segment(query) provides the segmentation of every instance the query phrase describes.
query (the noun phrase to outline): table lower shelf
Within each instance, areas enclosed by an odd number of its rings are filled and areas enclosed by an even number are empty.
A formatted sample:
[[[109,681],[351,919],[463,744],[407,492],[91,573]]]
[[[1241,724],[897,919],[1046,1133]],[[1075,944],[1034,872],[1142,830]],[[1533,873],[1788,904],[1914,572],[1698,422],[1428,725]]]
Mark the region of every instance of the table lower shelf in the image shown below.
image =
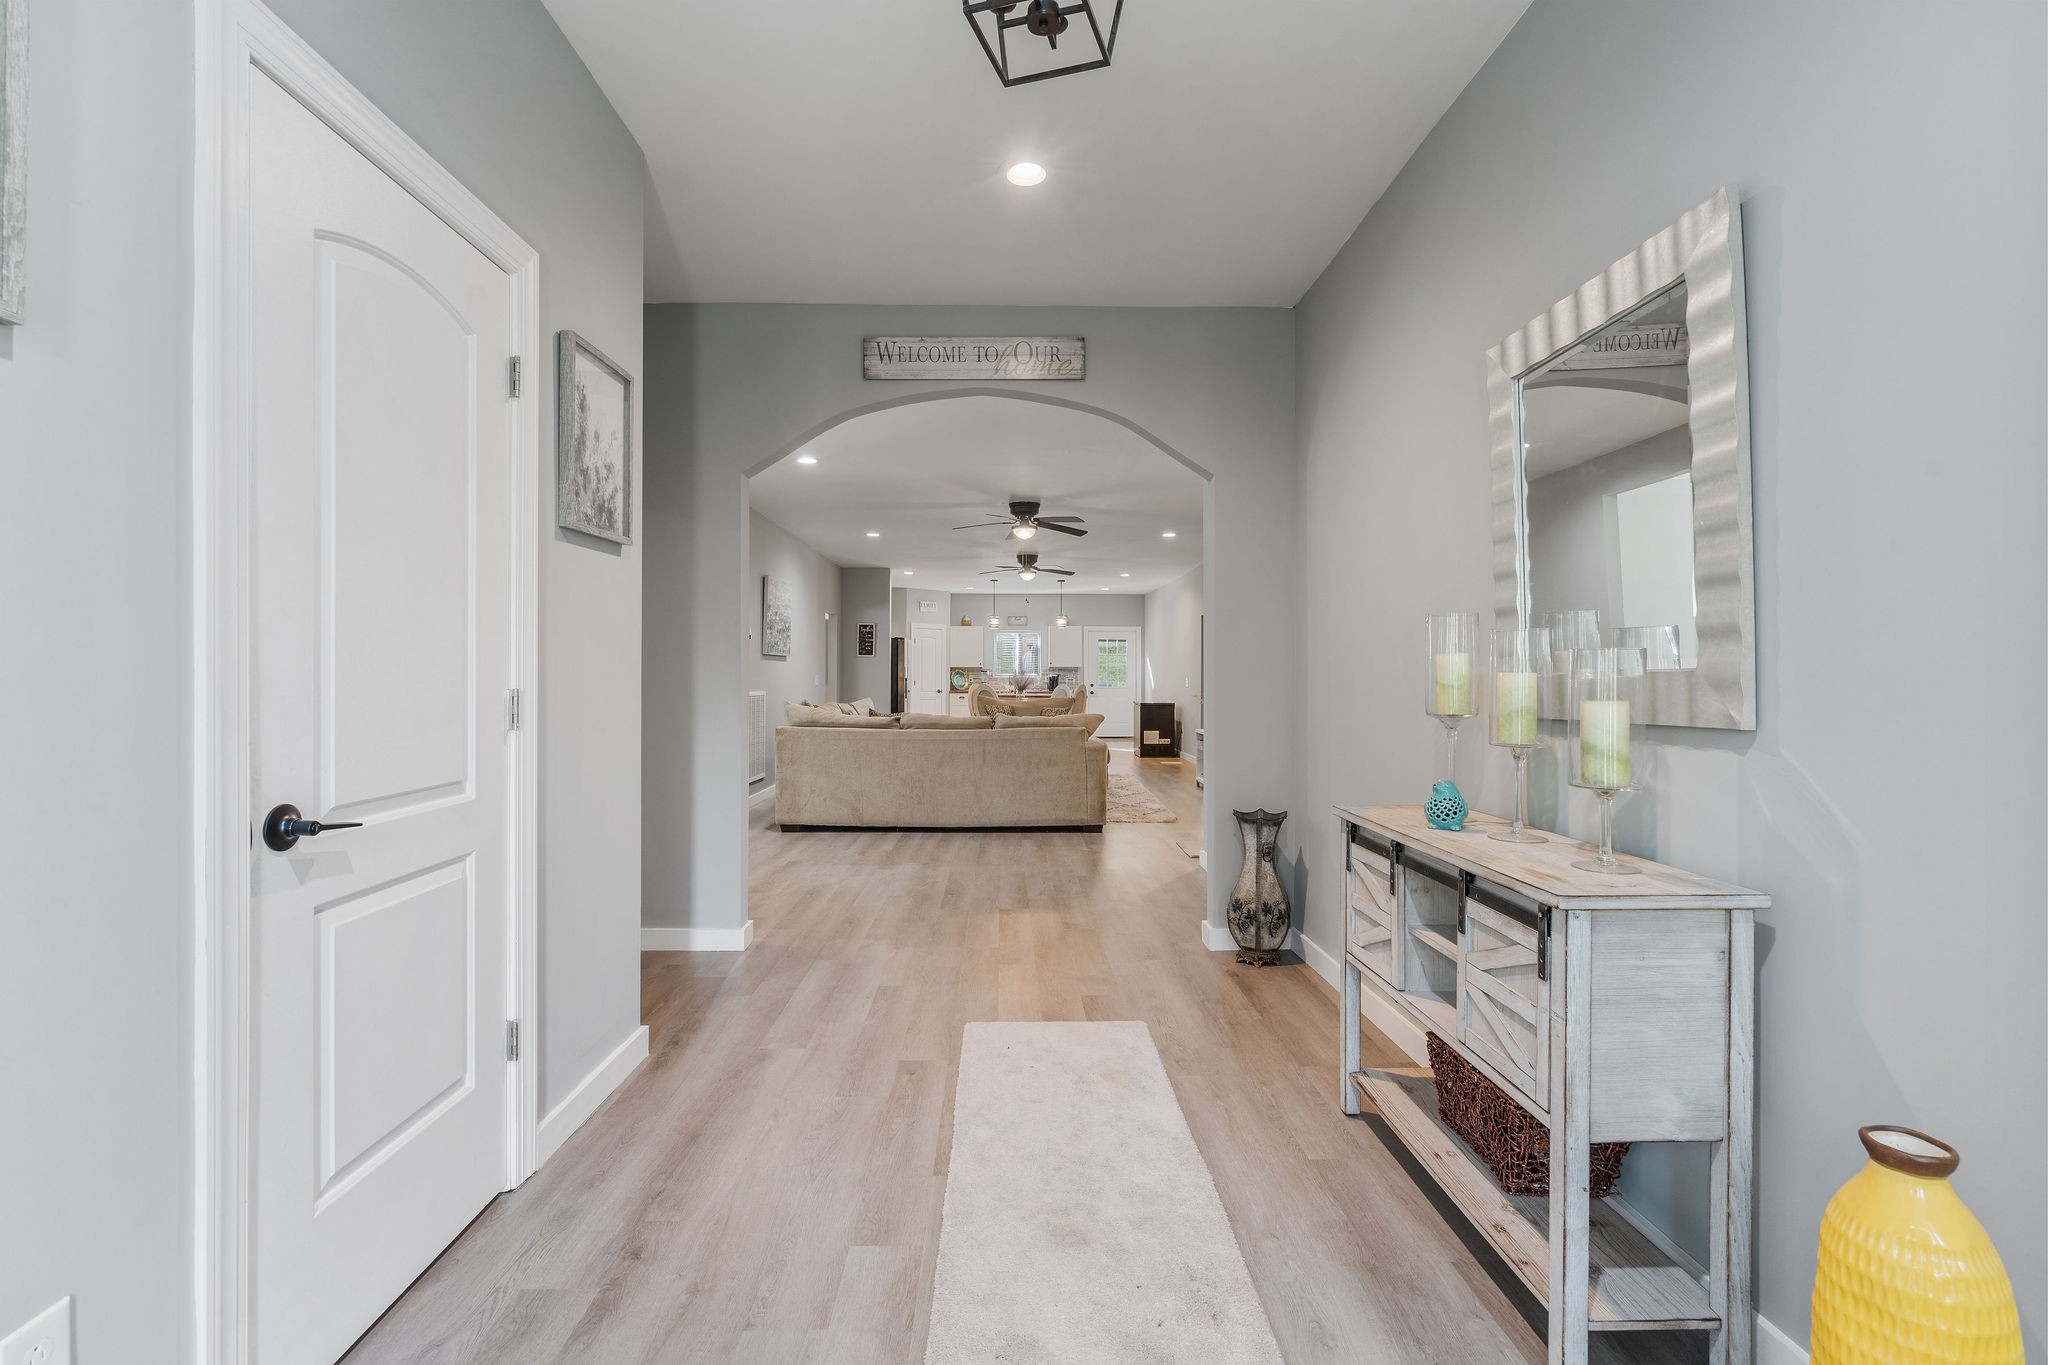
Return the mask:
[[[1549,1303],[1548,1198],[1512,1196],[1502,1191],[1489,1170],[1439,1119],[1431,1074],[1422,1068],[1369,1069],[1352,1074],[1351,1083],[1537,1298]],[[1695,1267],[1676,1261],[1601,1200],[1591,1203],[1589,1246],[1589,1328],[1594,1331],[1715,1328],[1720,1326]]]

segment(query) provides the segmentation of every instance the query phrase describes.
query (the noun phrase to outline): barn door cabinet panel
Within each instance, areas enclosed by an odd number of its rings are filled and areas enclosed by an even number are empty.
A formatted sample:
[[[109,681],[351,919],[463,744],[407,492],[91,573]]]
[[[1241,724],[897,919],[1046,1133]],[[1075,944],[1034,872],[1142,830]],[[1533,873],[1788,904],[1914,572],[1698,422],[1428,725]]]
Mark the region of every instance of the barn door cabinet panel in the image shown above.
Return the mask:
[[[1585,1365],[1592,1332],[1660,1329],[1704,1332],[1712,1365],[1752,1365],[1754,1358],[1750,1213],[1752,1192],[1754,919],[1769,897],[1661,865],[1631,860],[1641,875],[1614,877],[1572,868],[1580,853],[1571,839],[1516,845],[1487,838],[1506,823],[1475,813],[1461,832],[1431,829],[1419,806],[1338,807],[1348,908],[1339,1097],[1347,1114],[1368,1106],[1548,1309],[1551,1365]],[[1551,1198],[1510,1197],[1439,1118],[1429,1071],[1419,1067],[1360,1068],[1360,1014],[1369,993],[1383,1009],[1437,1035],[1551,1129]],[[1710,1144],[1710,1265],[1695,1266],[1588,1192],[1590,1148],[1596,1142],[1701,1142]]]

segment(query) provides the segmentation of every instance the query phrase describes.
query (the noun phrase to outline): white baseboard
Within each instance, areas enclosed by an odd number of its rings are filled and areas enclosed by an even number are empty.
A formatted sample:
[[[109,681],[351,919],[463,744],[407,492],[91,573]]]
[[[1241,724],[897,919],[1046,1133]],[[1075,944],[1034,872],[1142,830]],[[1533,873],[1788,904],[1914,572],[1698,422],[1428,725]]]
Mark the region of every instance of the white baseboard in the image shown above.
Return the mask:
[[[644,1025],[637,1028],[572,1090],[570,1094],[541,1120],[536,1136],[535,1170],[542,1166],[623,1082],[649,1054],[649,1029]]]
[[[736,929],[685,928],[661,926],[642,926],[641,951],[744,951],[751,945],[754,935],[754,923],[750,918],[743,927]]]
[[[1810,1353],[1767,1319],[1759,1315],[1757,1320],[1756,1365],[1809,1365]]]
[[[776,784],[772,782],[758,791],[750,793],[748,801],[749,809],[771,801],[775,798]]]
[[[1205,919],[1201,925],[1201,935],[1204,948],[1210,951],[1235,951],[1236,943],[1228,929],[1211,924]]]

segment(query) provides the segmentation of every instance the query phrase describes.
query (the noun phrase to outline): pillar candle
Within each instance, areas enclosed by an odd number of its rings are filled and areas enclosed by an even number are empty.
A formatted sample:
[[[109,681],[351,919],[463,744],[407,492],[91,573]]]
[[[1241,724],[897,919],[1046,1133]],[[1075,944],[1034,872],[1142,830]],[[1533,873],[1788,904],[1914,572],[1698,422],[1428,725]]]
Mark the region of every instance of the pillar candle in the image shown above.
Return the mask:
[[[1448,652],[1435,655],[1435,682],[1436,714],[1455,716],[1474,714],[1473,695],[1472,656],[1466,652]]]
[[[1580,779],[1584,786],[1601,789],[1622,789],[1630,784],[1630,703],[1626,700],[1598,701],[1581,701],[1579,718],[1581,742]]]
[[[1538,711],[1538,675],[1532,672],[1500,672],[1495,675],[1495,743],[1504,746],[1529,746],[1537,743]]]

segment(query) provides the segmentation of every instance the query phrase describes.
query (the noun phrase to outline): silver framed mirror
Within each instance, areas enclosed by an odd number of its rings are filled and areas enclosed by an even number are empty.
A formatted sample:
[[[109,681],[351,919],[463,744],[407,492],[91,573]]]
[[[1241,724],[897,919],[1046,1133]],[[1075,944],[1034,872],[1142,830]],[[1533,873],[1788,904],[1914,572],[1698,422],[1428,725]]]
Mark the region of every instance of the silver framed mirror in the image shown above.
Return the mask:
[[[1643,647],[1649,660],[1645,724],[1741,730],[1756,729],[1756,658],[1748,380],[1739,204],[1725,188],[1487,352],[1496,624],[1507,629],[1564,611],[1598,610],[1604,643]],[[1543,698],[1545,718],[1565,717],[1562,688]]]

